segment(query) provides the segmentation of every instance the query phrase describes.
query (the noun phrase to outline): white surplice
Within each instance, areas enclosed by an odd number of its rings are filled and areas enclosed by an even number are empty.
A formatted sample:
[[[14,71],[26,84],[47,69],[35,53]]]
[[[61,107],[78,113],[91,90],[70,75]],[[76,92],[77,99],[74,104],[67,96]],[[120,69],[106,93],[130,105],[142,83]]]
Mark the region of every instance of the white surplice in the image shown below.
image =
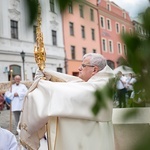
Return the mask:
[[[21,84],[15,85],[17,84],[13,84],[11,90],[7,91],[5,94],[5,96],[9,98],[10,100],[11,98],[11,110],[14,111],[21,111],[22,109],[23,101],[25,96],[27,92],[27,87],[23,84],[19,83]],[[14,93],[18,93],[18,96],[16,97],[14,97]]]
[[[79,78],[64,74],[51,71],[45,69],[46,74],[48,74],[52,77],[57,77],[55,78],[61,79],[66,82],[54,82],[48,81],[41,79],[42,75],[38,77],[29,90],[24,102],[23,110],[20,121],[21,127],[20,137],[22,144],[28,148],[37,150],[40,146],[40,139],[42,139],[46,131],[45,126],[48,122],[48,135],[47,139],[49,143],[50,150],[114,150],[114,139],[112,121],[112,113],[113,105],[111,100],[107,100],[107,108],[103,108],[96,117],[92,113],[91,109],[95,101],[94,90],[103,88],[108,82],[110,78],[114,77],[113,71],[107,66],[106,67],[88,80],[88,82],[84,82]]]
[[[17,150],[18,148],[18,143],[16,139],[15,135],[6,129],[4,129],[0,127],[0,150]]]

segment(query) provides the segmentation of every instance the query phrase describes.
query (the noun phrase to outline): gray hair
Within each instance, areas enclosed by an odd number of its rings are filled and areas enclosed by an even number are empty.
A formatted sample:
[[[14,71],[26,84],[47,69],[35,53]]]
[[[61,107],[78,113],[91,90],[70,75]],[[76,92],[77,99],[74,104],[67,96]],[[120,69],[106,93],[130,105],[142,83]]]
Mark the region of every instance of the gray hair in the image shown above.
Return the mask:
[[[104,69],[104,68],[107,64],[107,62],[105,58],[100,54],[96,53],[88,53],[84,55],[83,58],[84,60],[86,57],[90,57],[90,65],[97,66],[99,69],[99,71],[103,69]]]

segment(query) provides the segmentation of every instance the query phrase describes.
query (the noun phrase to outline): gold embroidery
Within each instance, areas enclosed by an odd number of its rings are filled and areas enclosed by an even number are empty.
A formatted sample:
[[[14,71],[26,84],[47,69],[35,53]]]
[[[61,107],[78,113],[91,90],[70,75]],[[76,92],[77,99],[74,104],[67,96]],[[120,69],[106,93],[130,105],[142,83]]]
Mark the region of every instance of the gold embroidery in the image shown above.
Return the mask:
[[[24,142],[25,141],[20,140],[21,145],[28,150],[33,150],[29,145]]]

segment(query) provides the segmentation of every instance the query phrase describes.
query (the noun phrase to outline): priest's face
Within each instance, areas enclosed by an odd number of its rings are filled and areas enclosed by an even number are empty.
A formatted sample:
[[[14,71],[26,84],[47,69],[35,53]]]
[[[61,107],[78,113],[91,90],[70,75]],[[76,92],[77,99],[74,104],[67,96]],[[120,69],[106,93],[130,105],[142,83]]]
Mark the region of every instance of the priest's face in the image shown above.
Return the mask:
[[[19,75],[16,75],[14,78],[15,83],[18,85],[19,85],[21,78]]]
[[[90,62],[90,57],[86,57],[83,61],[80,67],[78,68],[79,72],[79,78],[80,78],[85,81],[88,81],[95,73],[94,69],[95,71],[95,66],[91,65]]]

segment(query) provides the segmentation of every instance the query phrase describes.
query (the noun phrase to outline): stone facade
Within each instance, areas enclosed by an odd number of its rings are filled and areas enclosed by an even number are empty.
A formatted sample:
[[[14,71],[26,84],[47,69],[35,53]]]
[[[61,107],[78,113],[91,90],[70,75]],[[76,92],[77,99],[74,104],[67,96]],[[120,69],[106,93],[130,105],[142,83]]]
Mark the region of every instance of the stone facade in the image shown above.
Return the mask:
[[[36,70],[38,68],[36,64],[34,59],[34,55],[33,51],[34,51],[35,40],[34,36],[35,34],[33,26],[28,26],[28,19],[27,10],[25,5],[25,1],[17,0],[0,0],[0,18],[1,22],[0,27],[0,77],[1,75],[0,81],[6,81],[10,80],[10,73],[9,75],[10,68],[13,69],[13,77],[15,74],[19,74],[22,76],[22,80],[27,80],[32,81]],[[57,70],[65,72],[65,65],[64,61],[65,57],[63,41],[62,20],[60,12],[58,6],[54,2],[54,13],[51,9],[49,0],[43,0],[45,1],[40,1],[42,9],[42,24],[41,29],[43,33],[44,38],[43,36],[47,56],[46,67],[50,68],[53,70]],[[23,63],[20,54],[23,50],[25,52],[25,56],[24,71],[23,70]],[[53,44],[52,39],[52,31],[56,32],[56,40],[57,40],[55,44]]]

